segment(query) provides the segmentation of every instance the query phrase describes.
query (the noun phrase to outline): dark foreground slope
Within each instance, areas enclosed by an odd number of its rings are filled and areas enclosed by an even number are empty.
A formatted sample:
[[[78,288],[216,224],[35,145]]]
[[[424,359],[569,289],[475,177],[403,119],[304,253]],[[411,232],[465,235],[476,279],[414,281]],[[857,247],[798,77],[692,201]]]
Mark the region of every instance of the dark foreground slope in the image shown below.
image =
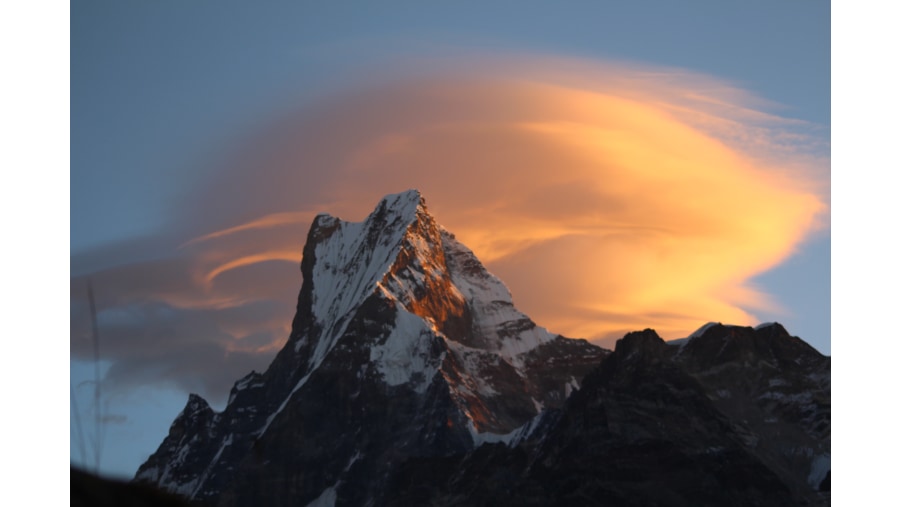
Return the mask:
[[[70,470],[70,507],[119,507],[123,506],[138,507],[190,507],[189,503],[180,496],[165,492],[148,485],[130,483],[104,478],[79,469],[73,466]]]

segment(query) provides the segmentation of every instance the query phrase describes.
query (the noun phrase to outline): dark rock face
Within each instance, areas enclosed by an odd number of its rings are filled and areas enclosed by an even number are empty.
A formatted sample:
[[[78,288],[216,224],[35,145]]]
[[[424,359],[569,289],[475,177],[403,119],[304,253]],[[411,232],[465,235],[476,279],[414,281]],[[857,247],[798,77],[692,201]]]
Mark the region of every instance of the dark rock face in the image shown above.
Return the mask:
[[[786,482],[796,496],[802,496],[810,488],[817,489],[830,470],[830,386],[830,360],[797,337],[792,337],[780,324],[768,324],[756,328],[716,325],[710,327],[687,343],[675,358],[682,368],[698,380],[718,410],[731,420],[755,455]]]
[[[571,391],[610,352],[585,342],[550,334],[514,308],[507,288],[487,271],[468,249],[434,222],[417,191],[387,196],[364,222],[350,223],[323,214],[316,218],[309,233],[301,266],[304,280],[290,338],[265,373],[252,373],[236,382],[225,410],[215,414],[201,398],[193,395],[156,453],[141,466],[135,478],[199,502],[220,505],[361,505],[382,503],[400,465],[414,459],[460,455],[483,443],[517,438],[516,430],[538,416],[542,409],[560,408]]]
[[[677,506],[712,505],[828,505],[830,478],[830,360],[776,325],[754,328],[716,325],[682,345],[666,345],[652,330],[630,333],[618,342],[614,353],[584,379],[582,388],[571,396],[549,425],[512,449],[502,445],[484,446],[467,455],[406,464],[391,488],[389,504],[474,505],[598,505],[627,506],[654,505]]]
[[[665,343],[652,329],[627,334],[613,352],[547,332],[514,307],[509,292],[454,236],[436,224],[417,191],[387,196],[364,222],[350,223],[322,214],[313,222],[303,252],[302,283],[290,337],[265,373],[252,372],[235,383],[225,410],[217,413],[193,394],[157,451],[138,469],[135,479],[202,504],[226,506],[273,505],[673,505],[814,505],[827,503],[830,486],[830,360],[774,323],[755,328],[708,324],[680,343]]]

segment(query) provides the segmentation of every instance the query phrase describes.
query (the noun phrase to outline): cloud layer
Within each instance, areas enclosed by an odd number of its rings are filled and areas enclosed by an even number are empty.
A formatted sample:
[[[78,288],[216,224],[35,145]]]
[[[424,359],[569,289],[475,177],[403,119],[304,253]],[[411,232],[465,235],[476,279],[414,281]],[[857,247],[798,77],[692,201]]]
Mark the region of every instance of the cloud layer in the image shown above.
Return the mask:
[[[666,338],[682,337],[709,320],[751,325],[754,310],[777,308],[777,302],[753,288],[748,280],[785,260],[807,236],[827,224],[828,162],[813,126],[760,111],[773,107],[719,80],[671,69],[557,59],[497,61],[381,81],[285,115],[229,156],[213,181],[191,193],[190,202],[174,211],[164,237],[145,238],[148,247],[115,251],[167,252],[152,259],[116,258],[105,248],[73,260],[73,273],[79,264],[107,267],[87,270],[72,280],[72,356],[88,357],[90,320],[86,317],[85,278],[90,270],[100,309],[99,318],[107,357],[114,361],[108,380],[119,385],[170,381],[182,388],[221,398],[232,382],[252,368],[263,369],[286,338],[300,283],[299,260],[307,226],[318,211],[360,221],[383,195],[410,188],[420,188],[438,222],[453,232],[508,284],[519,307],[548,330],[607,344],[625,331],[653,326]]]

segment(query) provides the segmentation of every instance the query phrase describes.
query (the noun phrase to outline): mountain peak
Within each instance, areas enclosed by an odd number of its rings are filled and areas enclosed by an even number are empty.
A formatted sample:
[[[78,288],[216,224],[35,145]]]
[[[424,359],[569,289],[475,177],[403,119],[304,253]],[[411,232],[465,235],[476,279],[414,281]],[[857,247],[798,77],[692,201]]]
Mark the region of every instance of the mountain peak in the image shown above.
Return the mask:
[[[638,356],[658,359],[664,357],[667,349],[666,342],[662,340],[654,330],[649,328],[642,331],[638,331],[630,332],[616,342],[615,351],[617,355],[627,359]]]
[[[194,393],[190,393],[188,400],[183,411],[184,417],[191,417],[198,413],[209,411],[212,411],[207,401],[199,395]]]
[[[264,374],[252,373],[236,382],[224,411],[196,421],[185,419],[136,476],[199,501],[221,498],[237,504],[252,504],[243,486],[276,475],[301,493],[299,503],[310,502],[336,488],[351,496],[341,485],[355,474],[374,477],[391,469],[398,456],[439,456],[468,451],[485,442],[508,441],[545,409],[558,409],[587,372],[610,353],[583,340],[573,340],[548,332],[514,307],[508,288],[429,214],[420,191],[412,189],[383,197],[364,221],[352,222],[324,214],[318,215],[310,228],[301,263],[303,279],[290,338]],[[360,490],[360,504],[377,491]]]
[[[755,327],[723,324],[716,322],[710,322],[695,331],[681,346],[681,355],[708,366],[738,361],[767,361],[775,364],[783,362],[817,362],[824,356],[801,339],[790,335],[782,325],[776,322],[761,324]]]
[[[312,321],[322,330],[310,367],[315,367],[343,333],[355,313],[366,300],[380,289],[384,291],[389,275],[397,270],[396,265],[409,256],[410,245],[419,246],[429,243],[429,238],[422,238],[428,229],[437,230],[434,220],[427,212],[423,198],[417,189],[385,196],[363,222],[351,222],[327,215],[318,215],[311,226],[304,253],[302,267],[304,285],[300,292],[309,291]]]
[[[425,204],[425,200],[418,189],[409,189],[402,192],[385,195],[375,207],[370,216],[399,215],[407,217],[411,217],[414,212],[419,210],[426,211]],[[327,227],[342,221],[341,219],[323,211],[315,217],[314,222],[320,226]]]
[[[420,191],[413,188],[405,191],[393,194],[389,194],[383,197],[377,208],[385,207],[388,209],[400,211],[424,207],[425,200]]]

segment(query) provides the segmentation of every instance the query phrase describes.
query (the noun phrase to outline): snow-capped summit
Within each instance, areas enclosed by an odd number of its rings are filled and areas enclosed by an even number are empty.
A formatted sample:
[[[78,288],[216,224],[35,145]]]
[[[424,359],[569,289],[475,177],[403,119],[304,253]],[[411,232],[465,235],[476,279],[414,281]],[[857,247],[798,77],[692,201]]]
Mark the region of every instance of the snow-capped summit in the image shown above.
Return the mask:
[[[401,456],[437,456],[464,451],[484,442],[509,440],[544,409],[559,408],[587,371],[610,352],[580,340],[573,340],[548,332],[515,308],[508,289],[480,263],[473,253],[434,220],[417,189],[385,196],[365,220],[353,223],[321,213],[310,227],[301,265],[303,280],[290,338],[264,374],[253,373],[236,382],[224,412],[204,417],[200,426],[182,418],[175,422],[166,440],[137,473],[136,480],[153,483],[197,500],[229,504],[232,497],[249,499],[251,484],[276,477],[295,492],[300,504],[337,492],[347,496],[352,476],[360,474],[391,474],[391,464]],[[316,467],[316,473],[296,474],[297,467]],[[373,495],[371,490],[353,494]]]

